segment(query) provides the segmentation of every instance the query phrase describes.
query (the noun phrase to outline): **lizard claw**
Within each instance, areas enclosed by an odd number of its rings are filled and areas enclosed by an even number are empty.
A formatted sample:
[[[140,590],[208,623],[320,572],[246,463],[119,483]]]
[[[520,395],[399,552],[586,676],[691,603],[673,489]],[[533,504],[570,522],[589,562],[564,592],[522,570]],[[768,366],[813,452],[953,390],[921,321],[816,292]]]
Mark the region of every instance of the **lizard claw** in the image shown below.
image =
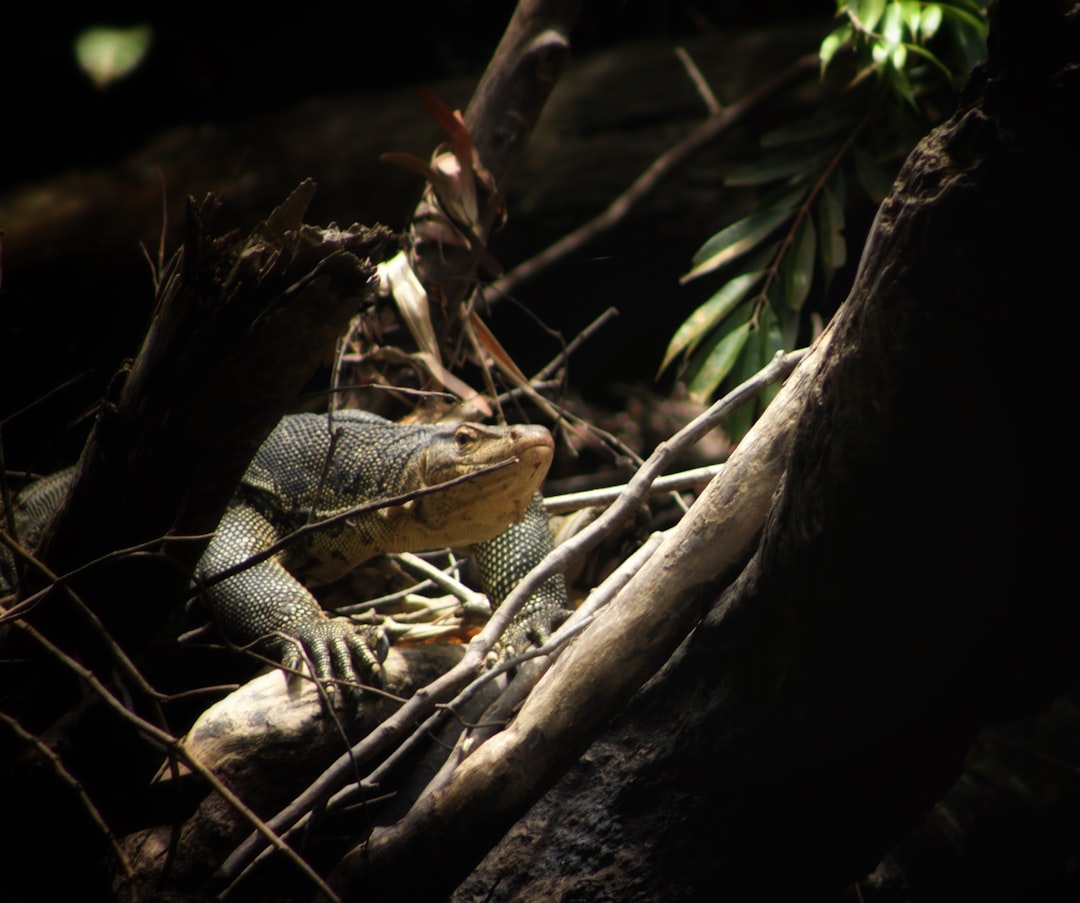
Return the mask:
[[[489,667],[502,663],[532,648],[542,647],[571,612],[567,609],[543,608],[538,610],[524,612],[510,624],[488,654],[487,663]]]
[[[385,676],[381,663],[387,655],[389,644],[383,628],[372,625],[360,625],[346,618],[332,618],[318,617],[289,626],[288,633],[303,650],[310,662],[316,678],[333,689],[334,682],[341,682],[352,692],[365,683],[381,687]],[[282,664],[288,664],[287,659],[298,656],[298,650],[282,650]],[[281,641],[279,647],[294,645]]]

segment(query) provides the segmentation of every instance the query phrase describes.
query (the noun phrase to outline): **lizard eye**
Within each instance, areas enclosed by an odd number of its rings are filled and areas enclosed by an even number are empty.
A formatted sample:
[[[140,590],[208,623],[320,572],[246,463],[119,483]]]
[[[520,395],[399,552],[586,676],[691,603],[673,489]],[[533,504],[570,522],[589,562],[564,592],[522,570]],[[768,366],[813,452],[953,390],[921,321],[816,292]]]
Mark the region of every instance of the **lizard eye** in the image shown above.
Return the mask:
[[[472,431],[468,426],[462,425],[455,430],[454,437],[454,441],[458,449],[463,451],[471,448],[475,440],[475,436]]]

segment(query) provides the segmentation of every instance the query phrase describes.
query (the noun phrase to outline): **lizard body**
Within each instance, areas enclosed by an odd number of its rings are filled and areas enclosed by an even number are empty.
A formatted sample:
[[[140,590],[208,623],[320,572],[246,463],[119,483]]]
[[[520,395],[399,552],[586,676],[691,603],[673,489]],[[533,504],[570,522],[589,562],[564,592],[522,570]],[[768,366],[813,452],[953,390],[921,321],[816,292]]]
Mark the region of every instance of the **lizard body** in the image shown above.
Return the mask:
[[[450,547],[475,550],[483,586],[495,606],[553,546],[538,492],[551,460],[554,443],[543,426],[486,426],[468,423],[451,426],[397,424],[362,411],[340,411],[330,414],[286,415],[258,450],[196,569],[196,581],[208,584],[201,594],[227,636],[240,645],[262,641],[284,661],[295,661],[298,642],[321,678],[336,677],[355,682],[362,677],[378,680],[386,642],[381,628],[327,615],[304,584],[326,584],[378,554]],[[529,601],[500,641],[505,652],[541,641],[569,613],[562,576],[550,578]],[[364,505],[447,482],[509,460],[509,465],[400,505],[356,513],[305,534],[265,560],[215,582],[213,578],[277,544],[299,528]],[[23,491],[14,510],[21,535],[39,533],[63,497],[64,478],[53,475]],[[0,560],[0,586],[6,575]]]

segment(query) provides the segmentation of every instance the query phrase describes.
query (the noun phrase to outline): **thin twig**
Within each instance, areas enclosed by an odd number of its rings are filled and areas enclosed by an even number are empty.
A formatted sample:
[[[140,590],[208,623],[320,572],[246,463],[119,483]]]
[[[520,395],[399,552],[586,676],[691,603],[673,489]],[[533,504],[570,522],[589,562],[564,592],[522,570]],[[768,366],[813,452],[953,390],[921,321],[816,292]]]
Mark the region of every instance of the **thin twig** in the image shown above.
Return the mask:
[[[559,546],[534,568],[503,601],[484,629],[472,639],[466,661],[475,650],[481,660],[528,599],[547,579],[566,570],[571,564],[591,550],[634,514],[647,495],[652,484],[674,457],[691,447],[725,419],[733,411],[790,373],[806,353],[806,348],[787,353],[778,352],[770,364],[722,398],[667,440],[659,445],[631,479],[621,496],[591,524],[574,537]]]
[[[544,510],[549,514],[560,514],[578,510],[588,507],[608,505],[616,501],[626,490],[626,483],[618,486],[605,487],[544,498]],[[652,484],[650,492],[657,493],[686,490],[700,488],[709,482],[723,470],[724,464],[713,464],[674,474],[658,477]]]
[[[190,534],[192,535],[163,536],[129,547],[104,554],[61,575],[57,575],[50,570],[44,570],[50,581],[49,585],[23,599],[15,606],[0,614],[0,623],[23,616],[27,610],[31,609],[46,595],[58,586],[63,587],[87,572],[97,567],[123,558],[146,554],[156,555],[159,546],[168,543],[205,541],[212,538],[213,534]],[[4,546],[17,558],[40,569],[45,567],[40,561],[5,531],[0,531],[0,545]],[[180,565],[166,555],[163,560]]]
[[[675,48],[674,52],[684,67],[690,79],[706,107],[711,118],[717,116],[721,113],[722,107],[703,74],[684,47],[679,46]]]
[[[395,557],[404,565],[410,569],[422,575],[441,589],[458,599],[467,606],[484,606],[487,602],[487,598],[481,593],[477,593],[439,568],[435,567],[412,553],[398,553]]]
[[[623,562],[599,585],[593,589],[582,603],[552,637],[552,641],[577,635],[646,563],[664,539],[665,532],[655,532],[629,557]],[[531,663],[531,667],[519,669],[505,691],[485,714],[485,721],[506,723],[511,713],[517,709],[554,662],[557,656],[543,653],[544,657]],[[466,757],[498,730],[490,728],[475,729],[462,748],[462,758]]]
[[[577,619],[573,625],[566,625],[550,637],[542,646],[528,650],[495,666],[482,674],[466,687],[450,702],[438,705],[423,723],[359,785],[349,785],[331,797],[325,805],[328,810],[341,808],[350,804],[358,793],[377,789],[397,765],[409,755],[416,745],[435,733],[444,722],[466,706],[481,689],[506,672],[520,668],[526,662],[537,658],[552,657],[571,640],[582,632],[591,621],[591,617]],[[305,826],[308,820],[306,815],[283,835],[286,839]]]
[[[612,306],[605,310],[573,338],[559,354],[537,372],[533,379],[534,383],[545,380],[553,376],[562,365],[567,362],[571,355],[607,323],[619,314],[618,310]]]

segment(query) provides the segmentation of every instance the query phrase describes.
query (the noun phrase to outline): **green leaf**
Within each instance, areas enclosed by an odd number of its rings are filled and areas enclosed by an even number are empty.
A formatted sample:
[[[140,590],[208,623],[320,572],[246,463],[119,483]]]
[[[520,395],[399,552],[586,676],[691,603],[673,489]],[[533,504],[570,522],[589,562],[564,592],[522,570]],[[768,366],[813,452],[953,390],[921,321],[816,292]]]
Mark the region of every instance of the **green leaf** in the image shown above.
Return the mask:
[[[735,368],[726,381],[725,387],[733,387],[752,377],[771,361],[777,350],[785,348],[777,315],[770,306],[766,306],[758,312],[757,325]],[[725,426],[733,442],[741,440],[779,389],[781,384],[775,384],[756,399],[738,408],[726,419]]]
[[[759,328],[754,341],[759,350],[755,373],[770,363],[777,352],[786,349],[779,321],[774,311],[769,308],[764,308],[759,317]],[[782,387],[782,383],[776,383],[764,391],[759,398],[758,409],[763,410]],[[793,340],[790,347],[794,347]]]
[[[925,48],[917,44],[909,44],[905,45],[909,51],[927,60],[940,70],[946,78],[952,79],[953,75],[946,65],[935,55]]]
[[[736,187],[747,187],[777,180],[812,170],[830,157],[832,153],[832,147],[810,153],[804,150],[794,150],[787,152],[771,154],[744,166],[738,168],[725,178],[725,185]]]
[[[716,269],[756,246],[767,237],[781,224],[791,216],[791,208],[773,208],[757,212],[725,228],[708,240],[693,257],[693,268],[679,280],[682,284]]]
[[[943,7],[944,11],[950,15],[950,30],[962,62],[960,70],[964,72],[970,71],[986,56],[985,25],[975,20],[982,27],[977,30],[963,21],[959,21],[953,14],[957,12],[953,7]]]
[[[824,38],[819,48],[819,56],[821,73],[824,74],[825,70],[837,52],[850,43],[853,35],[853,29],[850,23],[845,23]]]
[[[901,43],[894,47],[890,60],[893,66],[903,77],[907,82],[907,75],[903,71],[906,65],[907,53],[907,46]],[[914,104],[914,95],[912,94],[911,102]]]
[[[815,254],[817,243],[816,231],[811,217],[806,216],[799,226],[792,247],[785,262],[784,291],[787,306],[794,310],[800,310],[809,293],[813,279]]]
[[[940,4],[927,4],[922,13],[919,22],[919,37],[924,43],[934,36],[941,25],[943,13]]]
[[[891,189],[893,180],[873,159],[869,154],[860,148],[856,148],[853,154],[857,178],[868,195],[875,203],[879,203],[887,196]]]
[[[823,188],[816,207],[819,229],[819,247],[823,270],[829,271],[838,269],[846,263],[846,241],[843,235],[845,223],[845,213],[842,199],[833,191],[833,185],[840,182],[839,172]]]
[[[905,54],[894,54],[893,59],[894,65],[888,67],[885,74],[897,95],[915,110],[919,109],[918,103],[915,97],[911,83],[902,65],[905,58]],[[896,58],[900,58],[900,66],[896,65]],[[904,50],[903,44],[896,51]]]
[[[679,354],[692,352],[703,338],[738,306],[764,275],[764,271],[740,274],[728,282],[707,301],[695,310],[691,315],[678,329],[670,342],[659,371],[664,371]]]
[[[151,26],[143,24],[125,28],[98,26],[85,29],[77,35],[74,44],[74,53],[79,67],[86,73],[97,88],[102,88],[129,74],[141,63],[149,49],[153,34]]]
[[[905,26],[913,38],[917,38],[919,31],[919,27],[921,16],[923,11],[922,4],[919,0],[903,0],[900,4],[902,18]]]
[[[728,333],[713,347],[692,380],[688,388],[690,397],[695,400],[703,402],[709,398],[735,365],[750,335],[752,323],[745,322]]]
[[[965,25],[976,34],[985,38],[987,34],[988,29],[986,21],[978,15],[951,4],[940,4],[939,7],[942,13],[959,22]]]
[[[849,3],[848,7],[856,7],[856,14],[860,20],[862,27],[869,31],[873,31],[879,22],[886,7],[886,0],[862,0],[862,2],[856,3]]]
[[[889,2],[882,20],[882,34],[886,42],[893,47],[903,41],[904,31],[904,23],[903,14],[905,5],[901,2]]]

